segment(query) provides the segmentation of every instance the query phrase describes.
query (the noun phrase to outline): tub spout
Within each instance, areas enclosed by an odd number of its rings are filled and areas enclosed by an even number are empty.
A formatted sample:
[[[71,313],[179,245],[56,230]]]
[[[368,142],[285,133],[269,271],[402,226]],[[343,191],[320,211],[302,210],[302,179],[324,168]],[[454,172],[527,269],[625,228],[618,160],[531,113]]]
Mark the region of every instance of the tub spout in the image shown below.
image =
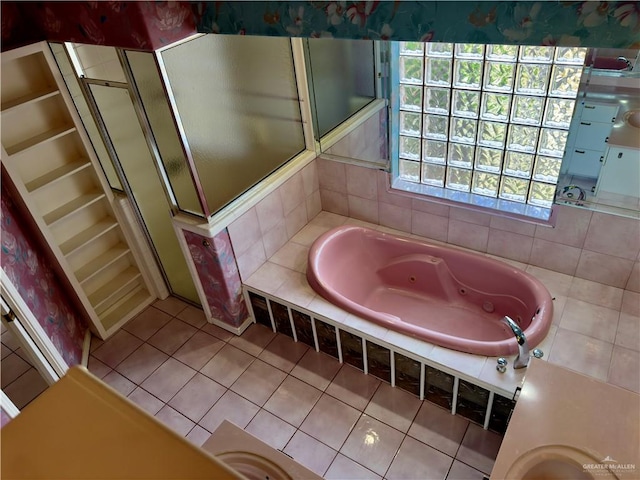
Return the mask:
[[[620,56],[616,59],[620,62],[624,62],[626,65],[626,66],[625,70],[629,71],[632,70],[633,67],[631,63],[628,59],[623,56]]]
[[[514,369],[518,369],[527,367],[529,362],[529,349],[527,340],[525,335],[521,328],[508,316],[503,316],[502,321],[508,326],[509,326],[515,336],[516,340],[518,344],[519,352],[518,356],[514,362]]]

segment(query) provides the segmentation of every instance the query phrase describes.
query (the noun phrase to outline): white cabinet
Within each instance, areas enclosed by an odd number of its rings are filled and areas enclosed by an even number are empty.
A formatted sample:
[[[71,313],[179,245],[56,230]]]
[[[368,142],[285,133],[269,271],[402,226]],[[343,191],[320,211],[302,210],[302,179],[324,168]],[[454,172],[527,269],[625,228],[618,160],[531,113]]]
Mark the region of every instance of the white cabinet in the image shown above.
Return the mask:
[[[591,178],[598,178],[606,153],[607,143],[618,109],[616,105],[599,104],[583,100],[577,107],[576,115],[572,125],[572,134],[567,144],[568,174]]]
[[[608,150],[601,172],[597,187],[598,195],[604,192],[633,197],[640,197],[640,150],[611,146]]]
[[[102,338],[108,337],[155,299],[150,293],[144,276],[113,209],[113,197],[98,165],[85,132],[47,44],[45,42],[2,53],[1,117],[2,123],[2,162],[33,219],[54,254],[90,318],[93,331]]]

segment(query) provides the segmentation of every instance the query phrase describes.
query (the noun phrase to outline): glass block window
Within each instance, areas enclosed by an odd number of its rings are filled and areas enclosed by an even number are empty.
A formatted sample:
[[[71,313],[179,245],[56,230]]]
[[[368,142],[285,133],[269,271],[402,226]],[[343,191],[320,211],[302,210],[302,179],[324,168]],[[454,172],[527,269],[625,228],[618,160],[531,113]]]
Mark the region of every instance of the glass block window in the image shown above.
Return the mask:
[[[401,42],[399,53],[398,97],[399,101],[399,160],[398,177],[406,181],[548,208],[552,204],[587,49],[559,47]]]

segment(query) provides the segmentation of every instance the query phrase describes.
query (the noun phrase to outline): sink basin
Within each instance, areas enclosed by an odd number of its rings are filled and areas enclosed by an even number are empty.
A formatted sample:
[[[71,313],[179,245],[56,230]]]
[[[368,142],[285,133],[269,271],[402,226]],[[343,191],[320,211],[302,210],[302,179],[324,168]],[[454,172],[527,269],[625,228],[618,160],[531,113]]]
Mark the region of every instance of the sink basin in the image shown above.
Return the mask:
[[[248,452],[236,451],[226,452],[216,455],[216,457],[245,477],[249,480],[293,480],[292,477],[274,462],[260,455]]]
[[[635,110],[637,111],[630,111],[625,114],[624,119],[627,124],[635,128],[640,128],[640,111]]]
[[[603,465],[602,457],[598,458],[582,450],[573,447],[562,445],[549,445],[534,449],[520,456],[509,468],[506,478],[517,480],[610,480],[619,479],[616,475],[606,468],[595,468],[594,465]]]

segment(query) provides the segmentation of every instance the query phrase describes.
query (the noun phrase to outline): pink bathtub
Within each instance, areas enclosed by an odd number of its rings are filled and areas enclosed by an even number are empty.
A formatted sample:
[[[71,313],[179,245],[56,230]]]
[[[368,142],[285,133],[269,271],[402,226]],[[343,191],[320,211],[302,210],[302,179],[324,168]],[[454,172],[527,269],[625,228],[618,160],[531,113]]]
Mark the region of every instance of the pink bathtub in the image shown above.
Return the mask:
[[[396,236],[357,226],[342,226],[325,233],[316,240],[310,249],[307,278],[313,289],[330,302],[358,316],[390,329],[445,347],[465,352],[490,356],[514,354],[518,352],[515,337],[509,328],[499,320],[506,315],[512,318],[524,332],[531,349],[542,341],[550,328],[553,312],[552,298],[546,288],[534,277],[510,265],[481,255]]]

